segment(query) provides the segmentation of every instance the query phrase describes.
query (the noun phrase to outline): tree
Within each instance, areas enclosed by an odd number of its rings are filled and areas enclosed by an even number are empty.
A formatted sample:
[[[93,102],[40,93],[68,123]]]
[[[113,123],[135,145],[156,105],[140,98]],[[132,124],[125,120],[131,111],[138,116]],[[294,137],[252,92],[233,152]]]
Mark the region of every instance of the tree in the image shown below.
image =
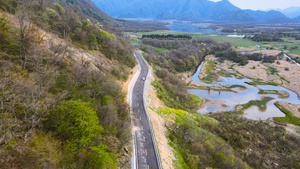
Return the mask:
[[[32,0],[21,0],[21,8],[19,11],[18,17],[20,29],[20,50],[21,58],[22,58],[24,62],[23,63],[23,69],[24,71],[26,67],[27,57],[27,47],[29,46],[28,41],[31,24],[28,19],[27,13],[28,9],[32,2]]]
[[[55,133],[59,138],[68,142],[68,145],[72,151],[77,152],[84,148],[89,147],[93,145],[94,140],[101,138],[101,134],[103,130],[102,126],[100,126],[98,118],[95,111],[89,103],[78,100],[74,101],[73,99],[69,101],[63,101],[60,106],[59,106],[53,111],[49,113],[47,122],[45,123],[49,125],[49,129]]]

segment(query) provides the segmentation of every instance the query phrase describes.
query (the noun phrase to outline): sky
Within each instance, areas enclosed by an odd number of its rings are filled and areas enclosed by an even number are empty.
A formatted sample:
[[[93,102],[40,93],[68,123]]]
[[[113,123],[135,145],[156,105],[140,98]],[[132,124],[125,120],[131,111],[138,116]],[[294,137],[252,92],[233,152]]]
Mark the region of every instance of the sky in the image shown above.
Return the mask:
[[[293,6],[299,6],[300,8],[300,0],[229,0],[232,4],[242,9],[262,10],[273,9],[284,9]],[[216,2],[221,0],[210,0]]]

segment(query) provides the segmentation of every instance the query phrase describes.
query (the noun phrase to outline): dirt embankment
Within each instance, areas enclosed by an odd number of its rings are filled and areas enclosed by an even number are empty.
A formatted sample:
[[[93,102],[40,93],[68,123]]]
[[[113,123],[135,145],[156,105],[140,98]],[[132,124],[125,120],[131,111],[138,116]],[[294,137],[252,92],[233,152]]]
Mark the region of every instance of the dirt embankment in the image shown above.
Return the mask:
[[[158,98],[156,94],[156,90],[151,84],[151,82],[155,80],[155,78],[152,72],[152,70],[149,74],[149,76],[146,81],[145,92],[145,99],[148,112],[151,119],[152,124],[156,140],[160,155],[163,169],[173,169],[173,161],[176,160],[173,150],[173,149],[168,143],[167,135],[166,134],[167,130],[165,127],[166,121],[154,111],[152,111],[158,109],[161,107],[165,107],[164,103]]]

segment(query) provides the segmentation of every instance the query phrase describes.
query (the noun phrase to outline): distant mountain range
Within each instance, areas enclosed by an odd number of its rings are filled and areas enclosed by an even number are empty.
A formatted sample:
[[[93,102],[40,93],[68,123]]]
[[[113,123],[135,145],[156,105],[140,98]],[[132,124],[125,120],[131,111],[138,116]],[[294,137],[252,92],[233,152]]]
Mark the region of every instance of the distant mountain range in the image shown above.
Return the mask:
[[[282,13],[288,17],[292,19],[295,18],[299,17],[300,15],[300,7],[288,7],[290,8],[282,9],[273,9]]]
[[[263,11],[243,10],[237,7],[232,4],[227,0],[223,0],[218,2],[214,2],[207,0],[108,0],[92,0],[98,7],[111,16],[119,18],[143,18],[163,20],[168,20],[172,19],[190,21],[207,21],[230,22],[258,22],[263,23],[272,22],[276,23],[278,22],[282,23],[287,22],[296,22],[296,20],[292,20],[280,12],[273,10],[267,12]]]

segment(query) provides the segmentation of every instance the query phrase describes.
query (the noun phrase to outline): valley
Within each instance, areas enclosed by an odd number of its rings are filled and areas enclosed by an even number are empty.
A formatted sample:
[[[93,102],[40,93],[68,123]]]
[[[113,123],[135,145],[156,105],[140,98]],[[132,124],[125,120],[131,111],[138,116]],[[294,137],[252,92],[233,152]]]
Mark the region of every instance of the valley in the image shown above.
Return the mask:
[[[170,141],[171,148],[164,147],[164,151],[173,149],[174,154],[178,161],[174,162],[173,167],[168,164],[163,162],[163,168],[187,168],[193,164],[197,166],[214,165],[208,161],[202,163],[192,162],[190,156],[200,156],[194,151],[184,152],[179,149],[189,149],[191,145],[180,142],[187,139],[183,136],[187,133],[175,134],[174,127],[184,123],[179,128],[183,130],[185,123],[195,123],[201,126],[200,129],[190,125],[187,128],[207,132],[205,138],[213,131],[200,125],[204,123],[211,127],[222,120],[216,117],[224,118],[238,125],[238,119],[243,119],[243,123],[263,123],[266,128],[270,129],[274,127],[283,128],[288,131],[287,135],[294,137],[299,137],[300,133],[298,109],[300,105],[299,94],[299,83],[297,78],[300,67],[282,54],[279,48],[264,48],[268,42],[256,42],[250,39],[246,38],[230,36],[230,33],[218,32],[221,36],[210,36],[216,33],[194,32],[195,27],[186,26],[183,30],[188,27],[193,29],[190,31],[181,32],[177,30],[148,32],[127,33],[133,43],[138,46],[145,52],[144,56],[153,69],[156,78],[152,80],[152,85],[156,91],[157,97],[165,104],[147,104],[150,111],[156,112],[168,131],[167,136]],[[188,97],[176,96],[178,93],[177,88],[183,85],[182,81],[187,85],[181,89],[193,95],[191,96],[200,99],[197,106],[190,105],[184,108],[186,104],[183,99]],[[263,162],[259,164],[256,162],[252,163],[250,159],[242,157],[250,166],[255,167],[256,164],[265,168],[272,168],[270,164]],[[232,166],[237,165],[241,168],[247,167],[240,164],[227,164],[223,161],[223,165]],[[241,151],[241,145],[235,147],[232,141],[233,151]],[[215,146],[217,145],[212,135],[208,140]],[[166,154],[160,153],[162,160],[168,158]],[[190,39],[176,39],[176,37],[181,37],[181,34]],[[205,145],[202,144],[201,152],[205,152]],[[156,134],[161,133],[154,126],[154,130]],[[225,119],[221,126],[228,125]],[[219,132],[216,137],[224,138]],[[250,147],[245,145],[243,152]],[[239,59],[231,58],[230,55],[233,55]],[[230,133],[227,129],[228,134],[237,132],[235,130]],[[294,55],[295,60],[300,55]],[[270,30],[272,26],[264,28]],[[233,46],[226,46],[230,42]],[[199,116],[196,114],[206,114],[203,116]],[[243,116],[250,120],[246,120],[240,116]],[[249,141],[246,137],[245,144]],[[224,158],[229,158],[227,153]],[[175,80],[174,74],[179,80]],[[251,129],[246,132],[252,133]],[[163,38],[168,36],[168,40]],[[161,139],[156,141],[161,143]],[[217,123],[213,120],[218,119]],[[198,141],[202,139],[197,137]],[[197,65],[202,62],[199,67]],[[176,102],[173,98],[177,98]],[[196,139],[194,135],[192,139]],[[255,149],[253,144],[251,147]],[[195,60],[188,60],[191,58]],[[211,117],[215,119],[208,119]]]
[[[152,0],[148,1],[134,0],[0,0],[0,168],[9,169],[55,168],[120,169],[181,169],[214,168],[222,169],[277,168],[300,168],[300,23],[300,11],[298,7],[259,10],[242,8],[231,0]],[[264,0],[258,3],[248,2],[257,5],[263,4]],[[281,6],[291,6],[290,1]]]

